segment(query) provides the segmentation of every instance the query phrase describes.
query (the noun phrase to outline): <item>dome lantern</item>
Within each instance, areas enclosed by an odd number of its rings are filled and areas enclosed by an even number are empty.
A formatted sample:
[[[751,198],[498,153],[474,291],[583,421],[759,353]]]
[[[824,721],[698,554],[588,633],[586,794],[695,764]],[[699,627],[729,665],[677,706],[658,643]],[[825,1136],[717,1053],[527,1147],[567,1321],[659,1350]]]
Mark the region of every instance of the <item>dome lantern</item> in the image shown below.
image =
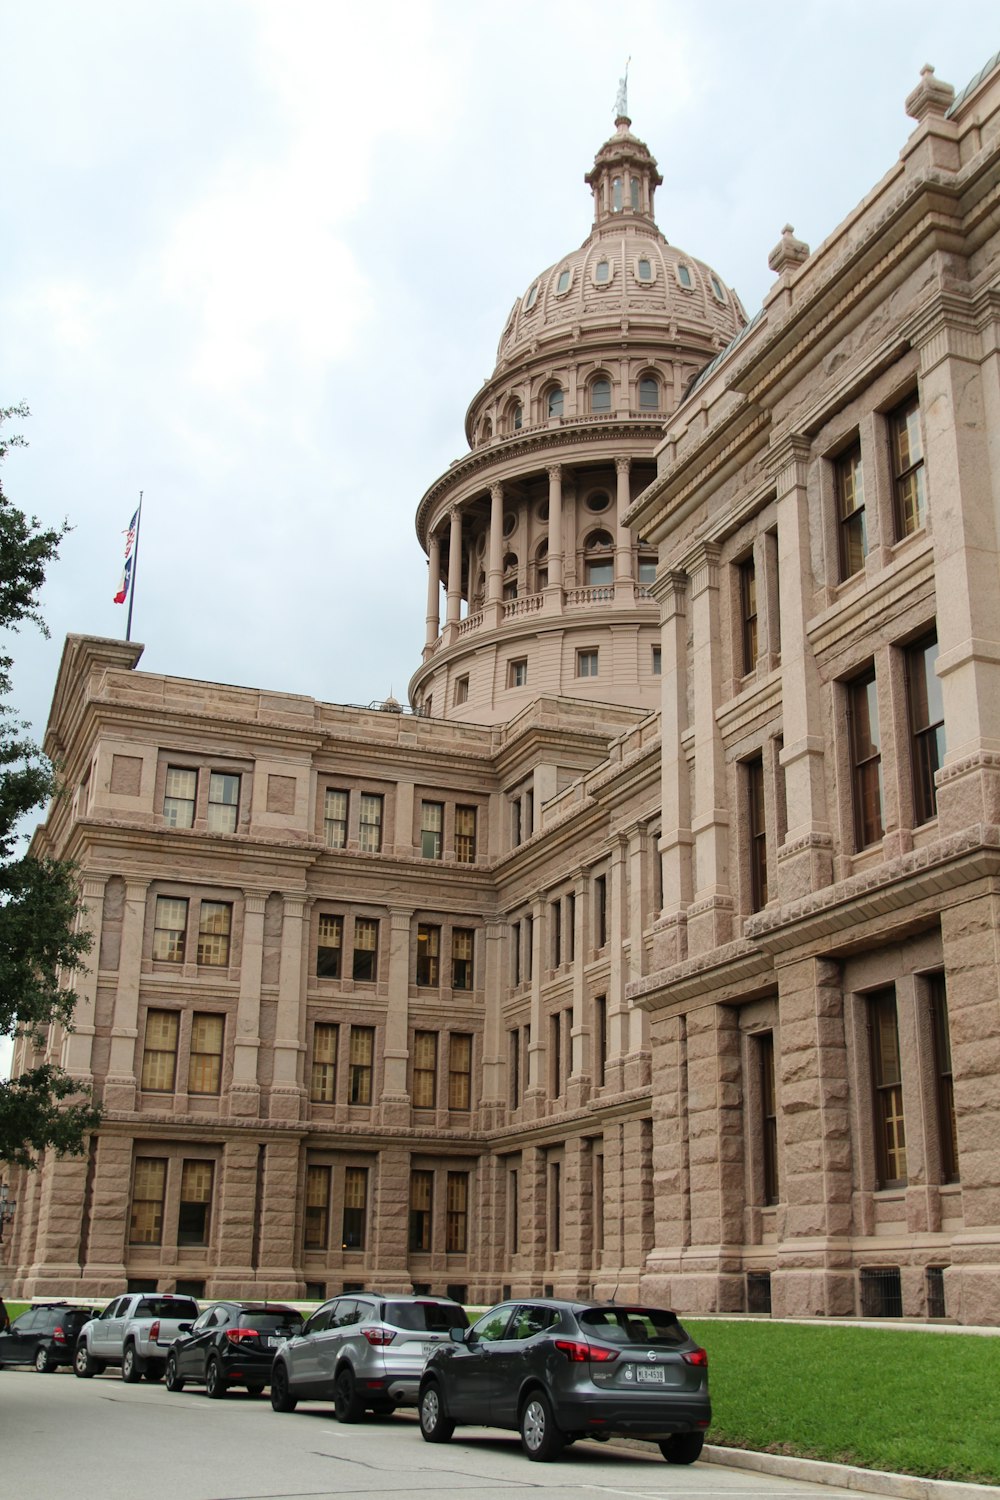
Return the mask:
[[[631,121],[623,112],[617,116],[615,133],[598,151],[591,171],[583,179],[591,187],[594,198],[594,231],[624,221],[642,221],[645,227],[655,228],[654,207],[655,189],[663,183],[656,161],[645,144],[630,132]]]

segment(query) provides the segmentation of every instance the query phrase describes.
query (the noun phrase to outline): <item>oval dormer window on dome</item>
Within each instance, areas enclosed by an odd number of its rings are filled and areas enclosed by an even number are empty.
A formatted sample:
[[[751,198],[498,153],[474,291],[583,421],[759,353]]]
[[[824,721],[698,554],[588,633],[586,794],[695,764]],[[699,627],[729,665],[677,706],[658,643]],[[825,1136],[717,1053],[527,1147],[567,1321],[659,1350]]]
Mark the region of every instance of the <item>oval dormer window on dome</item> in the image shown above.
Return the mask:
[[[645,258],[640,258],[637,262],[637,275],[639,282],[647,284],[653,282],[653,273],[651,262]]]
[[[612,211],[616,213],[621,212],[622,208],[622,181],[620,177],[615,177],[612,182]]]
[[[526,311],[531,311],[534,307],[536,303],[539,287],[539,285],[536,281],[532,286],[526,296],[524,305]]]
[[[660,391],[659,382],[654,376],[643,376],[639,382],[639,409],[645,411],[658,411],[660,406]]]
[[[611,381],[605,377],[599,377],[592,382],[590,389],[590,407],[592,413],[598,413],[611,412]]]
[[[725,295],[722,287],[717,277],[713,273],[710,277],[710,282],[713,293],[719,302],[725,302]]]
[[[572,273],[569,267],[562,269],[559,275],[556,289],[557,295],[565,294],[569,289]]]
[[[550,418],[555,417],[562,417],[564,410],[564,393],[561,387],[554,387],[548,392],[547,401],[547,413]]]
[[[610,281],[611,271],[610,264],[606,258],[598,261],[595,267],[594,276],[595,281],[599,284],[605,284]]]
[[[690,269],[687,265],[680,263],[677,267],[677,277],[680,285],[686,289],[691,289],[693,286],[693,280]]]
[[[630,198],[632,211],[638,213],[640,210],[640,185],[637,178],[632,177],[630,181]]]

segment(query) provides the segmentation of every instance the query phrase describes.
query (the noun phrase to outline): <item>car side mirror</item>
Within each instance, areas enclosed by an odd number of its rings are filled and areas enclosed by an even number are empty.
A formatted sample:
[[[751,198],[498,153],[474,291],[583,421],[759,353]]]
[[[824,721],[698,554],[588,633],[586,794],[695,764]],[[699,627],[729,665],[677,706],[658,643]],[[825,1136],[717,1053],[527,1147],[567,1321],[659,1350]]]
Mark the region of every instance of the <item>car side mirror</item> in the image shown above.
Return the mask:
[[[192,1325],[190,1322],[180,1322],[178,1325],[178,1331],[182,1333],[186,1333],[191,1331]]]
[[[457,1343],[463,1343],[467,1342],[467,1336],[470,1331],[468,1328],[456,1327],[452,1327],[449,1331],[450,1340]]]

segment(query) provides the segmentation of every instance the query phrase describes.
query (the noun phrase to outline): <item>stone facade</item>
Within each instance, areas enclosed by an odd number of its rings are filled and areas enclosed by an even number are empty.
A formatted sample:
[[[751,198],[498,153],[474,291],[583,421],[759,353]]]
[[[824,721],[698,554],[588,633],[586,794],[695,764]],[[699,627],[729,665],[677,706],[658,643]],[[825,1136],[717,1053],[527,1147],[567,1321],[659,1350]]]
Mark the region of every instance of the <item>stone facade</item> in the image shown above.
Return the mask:
[[[46,743],[75,793],[52,808],[35,847],[77,859],[94,945],[72,1035],[53,1034],[47,1052],[94,1086],[106,1116],[86,1155],[22,1174],[6,1272],[16,1293],[114,1292],[126,1281],[217,1294],[320,1295],[357,1285],[448,1290],[475,1303],[518,1291],[642,1296],[690,1311],[766,1310],[797,1315],[902,1314],[1000,1322],[1000,719],[998,568],[1000,497],[1000,67],[996,59],[958,98],[927,69],[906,105],[917,125],[888,175],[815,253],[786,229],[770,260],[777,281],[752,323],[711,268],[668,245],[652,220],[657,165],[622,117],[590,174],[596,221],[584,245],[536,279],[510,313],[493,375],[468,409],[469,451],[420,500],[416,528],[429,560],[427,632],[409,703],[365,710],[139,672],[140,647],[76,636],[66,642]]]

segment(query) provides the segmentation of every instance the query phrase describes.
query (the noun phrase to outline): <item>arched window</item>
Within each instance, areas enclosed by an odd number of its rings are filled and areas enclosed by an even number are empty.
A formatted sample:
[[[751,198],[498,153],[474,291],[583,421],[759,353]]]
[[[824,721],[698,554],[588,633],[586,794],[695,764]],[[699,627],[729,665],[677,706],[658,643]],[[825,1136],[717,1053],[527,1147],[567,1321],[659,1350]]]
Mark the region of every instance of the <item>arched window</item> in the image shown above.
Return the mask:
[[[610,380],[602,376],[594,380],[590,387],[590,406],[593,413],[609,412],[611,408],[611,399],[612,393]]]
[[[548,539],[540,541],[535,554],[535,589],[539,593],[548,586],[549,575],[548,562]]]
[[[633,212],[639,212],[640,208],[640,185],[637,178],[633,177],[630,180],[630,187],[631,207]]]
[[[622,181],[620,177],[614,177],[612,184],[612,208],[613,212],[620,212],[622,208]]]
[[[614,580],[614,542],[609,532],[599,529],[588,536],[585,543],[585,576],[587,585],[611,585]]]
[[[532,285],[526,297],[524,305],[526,311],[532,310],[536,303],[539,287],[537,282]]]
[[[570,268],[566,267],[562,269],[559,275],[556,288],[557,294],[564,294],[569,288],[572,274]]]
[[[660,406],[660,390],[659,381],[653,376],[646,375],[639,379],[639,409],[645,411],[658,411]]]
[[[518,558],[516,554],[509,552],[504,556],[503,565],[503,576],[502,595],[504,600],[512,600],[518,597]]]
[[[721,302],[725,302],[725,295],[722,287],[717,277],[713,274],[710,278],[711,287],[717,300]]]
[[[653,279],[653,275],[651,263],[647,258],[640,258],[637,262],[637,270],[638,280],[643,283],[651,283]]]
[[[597,262],[595,269],[595,281],[599,284],[605,284],[609,282],[610,278],[610,264],[605,258]]]
[[[512,421],[513,431],[521,430],[523,423],[523,408],[520,402],[514,405],[512,416]]]
[[[562,417],[564,409],[564,393],[561,387],[554,387],[548,391],[547,400],[547,412],[549,417]]]
[[[690,268],[681,262],[677,267],[677,274],[678,280],[681,286],[687,289],[692,289],[693,283]]]

